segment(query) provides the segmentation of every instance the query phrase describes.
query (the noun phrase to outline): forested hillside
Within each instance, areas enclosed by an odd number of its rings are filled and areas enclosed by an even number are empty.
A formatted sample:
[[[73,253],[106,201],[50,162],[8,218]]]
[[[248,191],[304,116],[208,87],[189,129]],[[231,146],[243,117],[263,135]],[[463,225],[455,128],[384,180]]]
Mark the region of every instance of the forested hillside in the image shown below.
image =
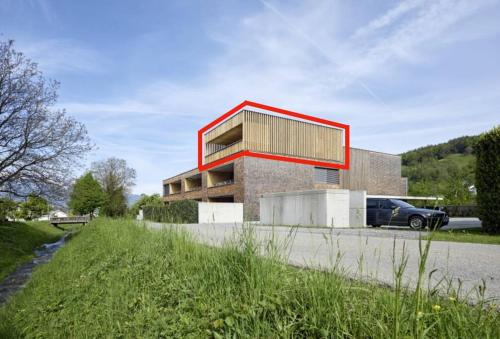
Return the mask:
[[[467,204],[474,203],[474,195],[469,188],[474,185],[475,165],[474,145],[479,136],[463,136],[444,143],[422,147],[402,154],[403,175],[409,178],[409,195],[436,195],[445,196],[445,204]]]

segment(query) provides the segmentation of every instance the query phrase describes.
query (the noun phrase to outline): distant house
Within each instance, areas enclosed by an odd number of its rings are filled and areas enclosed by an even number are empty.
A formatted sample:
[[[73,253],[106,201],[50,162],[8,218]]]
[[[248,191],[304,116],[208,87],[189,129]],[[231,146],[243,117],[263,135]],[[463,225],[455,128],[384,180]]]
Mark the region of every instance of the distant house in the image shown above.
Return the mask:
[[[49,214],[48,214],[40,216],[37,220],[40,221],[47,221],[51,219],[52,218],[57,218],[68,217],[68,214],[63,211],[59,210],[56,210],[49,212]]]

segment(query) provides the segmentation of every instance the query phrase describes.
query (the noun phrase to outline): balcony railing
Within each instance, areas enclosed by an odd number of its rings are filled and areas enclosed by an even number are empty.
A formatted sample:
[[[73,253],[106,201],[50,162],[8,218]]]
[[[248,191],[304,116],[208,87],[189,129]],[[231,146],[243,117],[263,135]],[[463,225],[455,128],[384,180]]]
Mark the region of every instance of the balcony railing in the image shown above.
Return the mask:
[[[216,160],[221,159],[227,156],[238,152],[243,150],[243,143],[240,139],[240,141],[234,143],[224,148],[207,155],[205,155],[205,161],[207,162],[211,162]]]
[[[206,156],[222,151],[230,147],[239,143],[241,143],[242,140],[238,140],[228,145],[216,144],[211,144],[209,143],[205,146],[207,146],[207,151],[205,155]]]
[[[199,186],[195,186],[191,187],[190,188],[186,190],[186,192],[197,191],[201,190],[202,188],[202,187],[200,184]]]

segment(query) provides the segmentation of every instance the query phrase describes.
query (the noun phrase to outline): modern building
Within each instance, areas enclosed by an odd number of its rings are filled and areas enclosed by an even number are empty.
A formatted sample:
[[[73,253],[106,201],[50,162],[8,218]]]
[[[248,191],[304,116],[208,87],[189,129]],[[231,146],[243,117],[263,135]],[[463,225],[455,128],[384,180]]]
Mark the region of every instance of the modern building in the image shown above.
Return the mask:
[[[207,170],[201,171],[197,168],[163,180],[163,200],[167,203],[172,201],[189,199],[208,202],[242,202],[244,206],[244,215],[246,220],[259,220],[259,197],[265,193],[332,188],[341,188],[355,190],[366,190],[368,194],[393,195],[407,195],[407,180],[401,177],[401,156],[353,148],[349,148],[350,153],[345,150],[345,130],[329,125],[294,118],[279,116],[273,112],[260,112],[256,110],[241,109],[200,135],[200,161]]]

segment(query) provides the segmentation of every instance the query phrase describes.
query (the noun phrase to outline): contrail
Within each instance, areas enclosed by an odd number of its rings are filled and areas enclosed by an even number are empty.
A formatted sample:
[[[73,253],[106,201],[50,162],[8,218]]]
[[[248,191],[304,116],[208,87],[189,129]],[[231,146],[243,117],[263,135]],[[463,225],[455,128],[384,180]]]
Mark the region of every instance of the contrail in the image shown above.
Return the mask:
[[[312,39],[304,32],[291,23],[286,16],[283,15],[280,11],[265,0],[259,0],[262,4],[270,10],[276,15],[293,31],[305,40],[312,46],[331,63],[338,67],[342,66],[333,59],[329,53]],[[361,80],[359,80],[354,74],[350,74],[369,95],[376,100],[381,103],[386,107],[389,108],[382,98],[377,95],[370,87]]]

